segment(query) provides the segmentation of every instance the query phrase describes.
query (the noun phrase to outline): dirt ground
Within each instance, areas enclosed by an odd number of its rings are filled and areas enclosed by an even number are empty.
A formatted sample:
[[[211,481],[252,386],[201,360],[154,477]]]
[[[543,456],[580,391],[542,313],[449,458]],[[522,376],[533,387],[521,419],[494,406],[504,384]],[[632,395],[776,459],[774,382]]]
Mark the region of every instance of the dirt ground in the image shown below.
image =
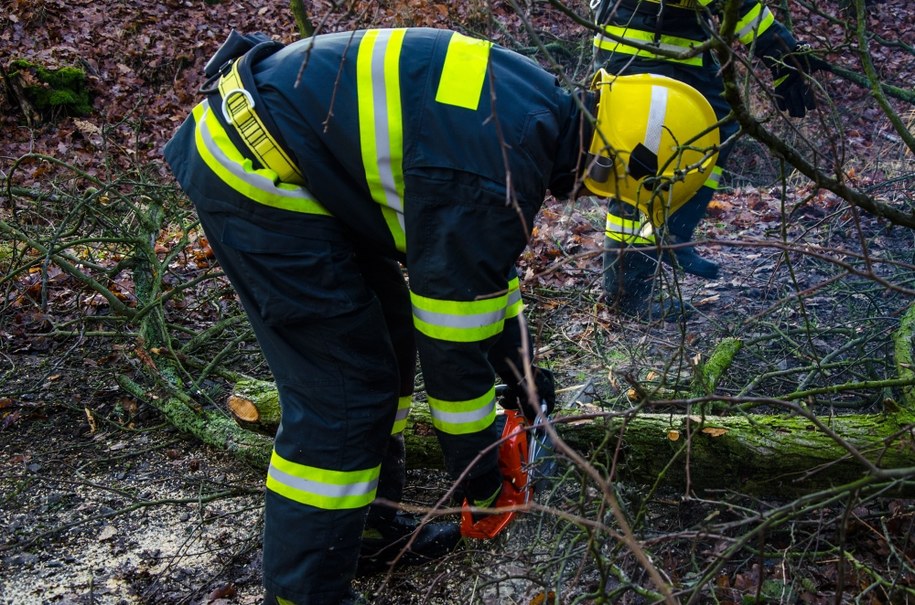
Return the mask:
[[[781,164],[756,143],[742,141],[732,157],[725,186],[700,229],[701,253],[722,263],[722,275],[712,282],[666,272],[662,287],[696,307],[686,321],[640,322],[616,315],[599,298],[603,207],[587,198],[570,207],[548,199],[519,267],[540,359],[558,373],[561,406],[620,411],[629,408],[628,381],[688,383],[692,367],[724,337],[741,337],[747,343],[718,386],[727,396],[779,395],[804,384],[812,387],[895,377],[892,336],[905,309],[915,301],[915,234],[850,208],[794,173],[781,174]],[[0,323],[0,605],[255,604],[261,601],[259,553],[263,472],[176,431],[151,405],[126,395],[113,376],[138,371],[135,343],[89,334],[54,339],[49,329],[72,320],[5,305]],[[777,494],[747,498],[728,485],[706,499],[666,491],[650,492],[623,476],[615,487],[659,569],[698,603],[915,603],[915,502],[886,494],[822,504],[763,535],[767,549],[728,550],[765,514],[786,514]],[[23,49],[47,60],[84,60],[106,92],[97,120],[122,147],[113,164],[148,158],[148,170],[165,179],[158,149],[192,102],[198,82],[186,66],[201,65],[231,27],[293,35],[285,4],[263,0],[217,4],[176,0],[161,3],[44,0],[8,3],[17,9],[0,16],[0,50]],[[439,563],[361,578],[357,586],[377,604],[549,604],[554,590],[562,603],[594,603],[602,590],[619,603],[651,603],[642,567],[616,542],[581,530],[580,517],[613,525],[605,510],[581,505],[601,498],[571,476],[495,543],[471,544]],[[845,166],[888,203],[911,208],[911,158],[863,92],[841,81],[824,81],[837,104],[797,129],[807,137],[842,120]],[[1,166],[30,151],[61,155],[101,174],[108,165],[90,123],[68,119],[58,126],[23,126],[19,116],[0,116],[7,134]],[[385,23],[439,25],[489,18],[476,2],[446,4],[407,2],[365,3],[364,13],[332,10],[330,2],[312,2],[315,13],[332,15],[328,27]],[[859,390],[809,404],[826,413],[876,413],[900,392],[889,387],[875,393]],[[439,469],[412,469],[407,503],[422,506],[435,502],[448,486]],[[892,3],[877,3],[883,35],[895,40],[911,34],[912,14]],[[547,14],[546,3],[526,2],[539,30],[558,39],[573,39],[576,26]],[[516,44],[523,28],[504,3],[497,2],[496,26],[485,31]],[[25,168],[27,185],[41,184],[42,173]],[[911,60],[894,70],[911,74]]]

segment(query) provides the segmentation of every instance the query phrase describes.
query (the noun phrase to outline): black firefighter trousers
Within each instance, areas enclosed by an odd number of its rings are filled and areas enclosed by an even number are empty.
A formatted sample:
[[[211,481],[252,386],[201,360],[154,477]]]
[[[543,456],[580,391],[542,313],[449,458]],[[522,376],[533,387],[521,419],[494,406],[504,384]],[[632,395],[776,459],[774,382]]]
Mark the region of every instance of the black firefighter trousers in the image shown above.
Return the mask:
[[[276,454],[300,464],[344,471],[375,467],[389,453],[381,472],[377,496],[400,501],[404,480],[402,443],[390,436],[399,396],[412,393],[415,367],[415,350],[409,294],[398,263],[358,250],[335,218],[266,208],[243,198],[216,179],[206,191],[189,191],[216,257],[240,297],[278,387],[283,417],[275,442]],[[355,570],[367,508],[329,510],[298,503],[268,489],[266,493],[263,557],[264,584],[272,593],[300,604],[336,605],[349,588]]]

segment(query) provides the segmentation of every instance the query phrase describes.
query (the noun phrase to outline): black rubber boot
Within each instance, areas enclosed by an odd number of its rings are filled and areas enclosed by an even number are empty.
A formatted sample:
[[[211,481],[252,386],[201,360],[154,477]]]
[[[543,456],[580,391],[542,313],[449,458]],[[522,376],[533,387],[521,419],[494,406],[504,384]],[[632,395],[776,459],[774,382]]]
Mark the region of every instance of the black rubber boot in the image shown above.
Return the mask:
[[[369,601],[367,600],[361,595],[350,588],[347,593],[339,603],[339,605],[368,605]],[[296,605],[295,601],[277,597],[269,591],[265,591],[264,602],[263,600],[264,605]]]
[[[461,539],[460,526],[455,522],[431,522],[421,526],[419,517],[399,511],[388,519],[367,524],[363,537],[357,574],[365,575],[389,570],[392,564],[403,565],[414,565],[423,564],[445,556],[456,549]]]
[[[707,279],[715,279],[719,276],[720,270],[719,264],[713,261],[707,259],[699,255],[694,246],[674,247],[671,255],[676,259],[676,265],[685,272],[693,275]],[[667,242],[672,245],[691,242],[691,240],[682,241],[679,237],[672,234],[668,236]],[[674,265],[672,257],[668,254],[664,256],[664,260],[667,264]]]
[[[658,300],[659,289],[655,289],[655,278],[658,266],[656,246],[629,246],[608,237],[605,241],[605,248],[603,256],[603,279],[605,302],[624,314],[645,320],[662,319],[673,322],[690,310],[677,300],[668,297]]]
[[[705,215],[709,203],[714,191],[704,186],[685,204],[670,216],[665,226],[666,236],[665,243],[672,245],[679,245],[691,243],[697,226]],[[694,246],[680,246],[672,249],[672,254],[665,254],[663,259],[666,264],[679,266],[684,272],[707,279],[716,279],[721,271],[718,264],[699,255]]]

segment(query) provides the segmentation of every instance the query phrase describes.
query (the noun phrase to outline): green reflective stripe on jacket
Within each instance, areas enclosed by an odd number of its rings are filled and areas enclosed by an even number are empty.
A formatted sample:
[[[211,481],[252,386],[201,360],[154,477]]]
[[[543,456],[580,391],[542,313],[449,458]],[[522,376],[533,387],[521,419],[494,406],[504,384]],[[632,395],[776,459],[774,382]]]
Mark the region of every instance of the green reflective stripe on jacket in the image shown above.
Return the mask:
[[[720,182],[721,177],[723,173],[723,169],[719,166],[715,166],[712,171],[708,178],[704,183],[703,186],[716,190],[719,188]]]
[[[621,217],[608,212],[606,217],[605,234],[607,238],[628,244],[639,244],[650,245],[655,243],[655,239],[652,226],[648,221],[632,220]]]
[[[505,312],[505,318],[510,319],[518,316],[523,312],[524,306],[519,287],[519,277],[514,277],[509,281],[508,288],[508,293]]]
[[[757,4],[740,19],[739,19],[735,28],[735,33],[740,42],[746,44],[750,44],[760,35],[770,28],[775,21],[774,16],[768,8],[760,4]]]
[[[412,398],[409,394],[405,396],[401,396],[398,401],[398,407],[391,433],[393,436],[403,432],[405,430],[408,416],[411,408],[411,402]]]
[[[433,426],[444,433],[458,435],[477,432],[488,427],[495,420],[495,387],[493,386],[480,397],[464,401],[449,401],[428,397]]]
[[[308,214],[329,215],[328,211],[302,186],[289,183],[280,182],[276,173],[268,168],[255,169],[251,160],[244,157],[229,138],[227,133],[209,107],[208,102],[204,100],[194,108],[193,113],[196,125],[195,140],[198,153],[210,169],[225,183],[240,194],[258,203],[275,208]]]
[[[274,450],[271,458],[266,485],[268,489],[291,500],[326,510],[354,509],[369,505],[374,500],[381,466],[357,471],[338,471],[318,468],[300,464],[284,459]]]
[[[366,179],[373,200],[380,205],[387,226],[393,237],[396,249],[402,252],[406,250],[403,209],[403,130],[399,62],[404,37],[406,33],[405,29],[371,30],[366,32],[360,43],[356,61],[358,108],[361,150]]]
[[[496,297],[472,301],[456,301],[427,298],[411,292],[411,298],[413,310],[414,325],[419,332],[431,338],[454,342],[477,342],[499,334],[503,329],[508,297],[508,293]]]
[[[439,103],[457,106],[476,111],[478,107],[488,65],[489,55],[492,42],[471,38],[455,32],[450,39],[435,99]]]
[[[696,41],[671,35],[662,35],[658,36],[653,32],[621,26],[609,25],[604,25],[603,29],[607,34],[644,44],[651,44],[659,49],[679,53],[696,45]],[[594,46],[608,52],[618,52],[623,54],[674,62],[684,64],[701,66],[703,59],[701,55],[682,59],[677,59],[657,54],[647,50],[643,50],[607,37],[598,33],[594,38]]]

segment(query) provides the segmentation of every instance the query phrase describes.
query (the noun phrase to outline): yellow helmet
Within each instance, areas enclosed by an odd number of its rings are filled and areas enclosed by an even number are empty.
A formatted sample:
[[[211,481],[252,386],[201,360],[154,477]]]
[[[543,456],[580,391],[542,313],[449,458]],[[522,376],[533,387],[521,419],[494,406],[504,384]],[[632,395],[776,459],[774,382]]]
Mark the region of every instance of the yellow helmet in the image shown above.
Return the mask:
[[[720,139],[715,112],[702,94],[687,84],[664,76],[649,74],[615,76],[602,69],[592,79],[591,89],[599,91],[596,126],[590,149],[590,164],[584,178],[584,185],[597,195],[615,198],[634,206],[648,216],[654,225],[662,225],[669,214],[688,201],[710,176],[715,164]]]

